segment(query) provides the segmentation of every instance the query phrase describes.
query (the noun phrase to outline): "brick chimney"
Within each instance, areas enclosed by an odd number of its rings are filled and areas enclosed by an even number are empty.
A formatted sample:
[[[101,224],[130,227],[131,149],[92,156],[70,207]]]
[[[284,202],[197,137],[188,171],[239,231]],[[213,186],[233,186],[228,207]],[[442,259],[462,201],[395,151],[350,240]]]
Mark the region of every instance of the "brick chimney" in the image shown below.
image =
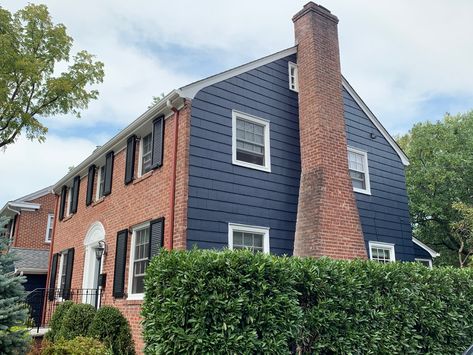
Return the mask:
[[[298,49],[297,58],[299,90],[299,114],[301,157],[301,175],[294,250],[294,256],[326,256],[341,259],[366,258],[366,251],[357,208],[348,169],[347,149],[342,92],[342,84],[337,27],[338,19],[322,6],[310,2],[293,17],[296,42]]]

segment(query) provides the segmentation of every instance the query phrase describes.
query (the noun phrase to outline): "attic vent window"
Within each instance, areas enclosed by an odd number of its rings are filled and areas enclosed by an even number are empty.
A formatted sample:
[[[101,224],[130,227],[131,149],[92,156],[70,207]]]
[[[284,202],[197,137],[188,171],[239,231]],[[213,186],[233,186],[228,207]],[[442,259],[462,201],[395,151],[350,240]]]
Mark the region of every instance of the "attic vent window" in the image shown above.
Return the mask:
[[[289,86],[290,90],[297,92],[298,92],[298,71],[297,64],[296,64],[292,62],[288,62],[289,82]]]

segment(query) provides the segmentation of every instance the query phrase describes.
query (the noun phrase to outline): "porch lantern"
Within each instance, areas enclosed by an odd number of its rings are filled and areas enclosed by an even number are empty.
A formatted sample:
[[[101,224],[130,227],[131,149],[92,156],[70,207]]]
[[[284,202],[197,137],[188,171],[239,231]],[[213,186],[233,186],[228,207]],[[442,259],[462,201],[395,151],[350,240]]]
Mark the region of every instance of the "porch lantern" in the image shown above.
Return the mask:
[[[102,257],[104,253],[105,249],[105,243],[102,241],[100,241],[97,247],[96,249],[95,247],[95,253],[98,260],[100,260]]]

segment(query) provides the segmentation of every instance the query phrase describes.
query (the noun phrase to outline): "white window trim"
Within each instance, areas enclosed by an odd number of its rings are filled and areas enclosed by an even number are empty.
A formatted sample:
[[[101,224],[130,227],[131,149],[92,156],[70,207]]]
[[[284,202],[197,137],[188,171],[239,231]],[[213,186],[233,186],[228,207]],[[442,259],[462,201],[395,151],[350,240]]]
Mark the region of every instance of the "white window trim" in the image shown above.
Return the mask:
[[[72,215],[72,213],[70,211],[72,200],[72,186],[70,187],[68,187],[66,203],[66,217],[68,217]]]
[[[236,230],[238,232],[243,232],[256,233],[263,234],[263,253],[269,253],[270,251],[269,238],[269,234],[270,228],[266,227],[246,225],[233,223],[228,223],[228,246],[230,250],[233,250],[233,234]]]
[[[139,141],[139,152],[138,157],[139,155],[138,164],[138,177],[140,177],[143,175],[142,170],[143,166],[142,161],[143,151],[144,137],[145,137],[149,134],[151,134],[151,139],[153,139],[152,134],[152,132],[149,132],[143,135],[142,136]],[[153,148],[154,147],[150,148],[153,149]]]
[[[292,62],[288,62],[288,66],[289,84],[289,89],[292,91],[298,92],[299,87],[298,76],[298,68],[297,64]],[[294,67],[294,89],[291,85],[291,69],[293,69]]]
[[[48,214],[48,219],[46,231],[45,238],[45,242],[47,243],[51,243],[52,236],[51,234],[51,239],[48,239],[49,231],[53,226],[51,226],[51,222],[52,223],[54,218],[54,214]]]
[[[429,268],[432,268],[432,261],[431,259],[423,258],[415,258],[415,261],[418,262],[428,262],[429,266]]]
[[[368,157],[368,153],[365,151],[355,148],[348,146],[348,151],[362,155],[363,155],[364,159],[364,163],[365,169],[364,173],[365,175],[365,184],[366,188],[364,189],[353,187],[353,191],[360,193],[366,194],[367,195],[371,195],[370,181],[369,172]],[[351,177],[350,180],[351,182]]]
[[[271,172],[270,145],[270,121],[265,119],[261,118],[248,114],[239,111],[233,110],[232,113],[232,164],[263,171],[267,172]],[[236,124],[237,116],[245,120],[264,126],[264,166],[259,165],[250,163],[243,161],[237,160],[236,128]]]
[[[369,241],[369,254],[370,260],[373,260],[372,253],[372,249],[373,247],[383,249],[389,249],[390,251],[390,262],[394,262],[396,261],[395,252],[395,244],[390,243],[378,242]]]
[[[128,282],[127,291],[128,289],[127,298],[129,300],[144,300],[144,293],[132,293],[133,278],[134,266],[134,260],[135,250],[134,246],[136,238],[136,232],[142,229],[149,228],[151,223],[146,222],[132,228],[132,235],[130,247],[130,255],[128,273]]]
[[[62,251],[64,252],[60,252],[59,271],[57,279],[56,289],[57,289],[59,293],[57,299],[60,303],[61,302],[63,301],[62,294],[62,289],[60,288],[61,286],[62,278],[64,263],[64,258],[67,252],[68,251]]]
[[[101,172],[103,166],[98,166],[98,169],[96,186],[95,201],[97,201],[101,198],[99,194],[100,192],[100,182],[102,173]]]

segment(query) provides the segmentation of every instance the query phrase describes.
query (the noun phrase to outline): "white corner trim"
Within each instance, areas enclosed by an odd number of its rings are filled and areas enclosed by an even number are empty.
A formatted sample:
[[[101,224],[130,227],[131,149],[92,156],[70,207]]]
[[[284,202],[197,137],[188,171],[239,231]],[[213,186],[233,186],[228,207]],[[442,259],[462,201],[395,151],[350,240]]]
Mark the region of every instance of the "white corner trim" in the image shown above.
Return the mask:
[[[368,158],[368,154],[366,151],[355,148],[351,146],[347,146],[347,150],[364,156],[364,162],[366,169],[367,170],[363,172],[365,175],[365,184],[366,188],[364,189],[353,187],[353,191],[364,194],[369,195],[371,195],[370,182],[369,171]]]
[[[374,260],[372,258],[372,248],[374,247],[379,248],[388,249],[392,252],[390,254],[391,258],[391,262],[392,262],[396,261],[395,252],[395,244],[382,242],[374,241],[369,241],[369,256],[370,260]]]
[[[263,234],[263,253],[270,253],[269,235],[270,227],[265,227],[248,225],[233,223],[228,223],[228,246],[230,250],[233,250],[233,232],[236,231],[244,232],[257,233]]]
[[[356,92],[342,74],[342,82],[343,86],[353,98],[355,102],[359,105],[362,110],[372,122],[375,126],[396,152],[405,166],[407,166],[410,164],[408,158],[399,146],[383,126]]]
[[[440,253],[437,252],[419,240],[413,237],[412,238],[413,243],[414,243],[426,251],[434,258],[440,256]]]
[[[262,118],[238,111],[234,110],[232,112],[232,164],[241,166],[253,169],[267,172],[271,172],[271,160],[270,137],[270,121]],[[237,160],[237,146],[236,142],[237,138],[236,127],[236,123],[237,117],[241,118],[248,121],[264,126],[264,166],[243,161]]]
[[[211,85],[241,74],[272,62],[276,60],[281,59],[293,54],[297,54],[297,47],[291,47],[264,57],[239,66],[234,68],[187,85],[177,90],[181,97],[185,97],[191,99],[193,99],[200,90]]]

